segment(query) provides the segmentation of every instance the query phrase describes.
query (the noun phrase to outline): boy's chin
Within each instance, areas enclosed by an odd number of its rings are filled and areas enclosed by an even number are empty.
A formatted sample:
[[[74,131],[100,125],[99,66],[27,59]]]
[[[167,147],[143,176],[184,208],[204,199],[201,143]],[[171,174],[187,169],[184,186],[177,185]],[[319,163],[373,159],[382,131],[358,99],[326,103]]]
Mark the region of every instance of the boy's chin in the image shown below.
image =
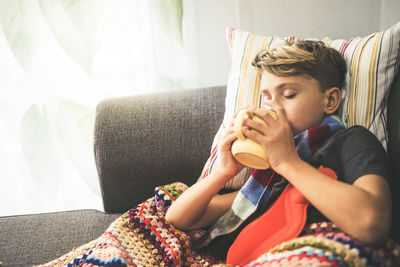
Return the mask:
[[[292,128],[293,137],[294,136],[295,136],[305,131],[306,130],[310,129],[308,128],[300,129],[296,129],[296,130]]]
[[[303,132],[298,129],[295,129],[291,124],[291,130],[293,134],[293,136],[295,136],[301,132]]]

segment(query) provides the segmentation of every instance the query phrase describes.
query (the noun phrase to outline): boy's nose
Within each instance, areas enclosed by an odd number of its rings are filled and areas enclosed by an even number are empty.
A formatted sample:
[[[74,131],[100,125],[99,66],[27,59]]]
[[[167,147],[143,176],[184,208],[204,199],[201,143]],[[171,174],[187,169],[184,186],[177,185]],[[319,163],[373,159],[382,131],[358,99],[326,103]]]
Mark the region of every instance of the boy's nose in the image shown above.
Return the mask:
[[[267,109],[275,111],[279,108],[281,107],[280,103],[277,103],[279,102],[272,99],[268,100],[263,102],[263,107]]]
[[[263,103],[262,108],[264,108],[269,110],[273,110],[273,109],[270,105],[264,104]]]

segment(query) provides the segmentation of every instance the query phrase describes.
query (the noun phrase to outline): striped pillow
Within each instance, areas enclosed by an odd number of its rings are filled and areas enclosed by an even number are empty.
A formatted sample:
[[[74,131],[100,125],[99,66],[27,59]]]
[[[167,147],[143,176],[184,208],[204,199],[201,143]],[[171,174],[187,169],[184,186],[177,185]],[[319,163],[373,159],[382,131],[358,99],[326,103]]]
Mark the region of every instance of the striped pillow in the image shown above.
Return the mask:
[[[381,142],[385,148],[387,144],[386,121],[386,104],[392,82],[400,63],[400,22],[387,30],[361,38],[359,37],[348,40],[331,40],[327,38],[322,39],[327,45],[336,49],[344,56],[348,69],[345,88],[343,88],[344,98],[339,112],[346,126],[362,125],[371,131]],[[214,138],[211,155],[206,163],[200,178],[206,177],[218,165],[218,143],[225,128],[238,108],[244,105],[261,106],[260,89],[260,78],[251,63],[258,52],[264,48],[270,48],[284,44],[286,40],[293,41],[298,37],[288,37],[284,38],[263,36],[228,27],[227,32],[228,45],[231,53],[232,62],[227,87],[227,94],[225,102],[226,108],[223,122]],[[233,179],[227,183],[225,187],[236,189],[240,188],[248,178],[253,170],[246,168]]]

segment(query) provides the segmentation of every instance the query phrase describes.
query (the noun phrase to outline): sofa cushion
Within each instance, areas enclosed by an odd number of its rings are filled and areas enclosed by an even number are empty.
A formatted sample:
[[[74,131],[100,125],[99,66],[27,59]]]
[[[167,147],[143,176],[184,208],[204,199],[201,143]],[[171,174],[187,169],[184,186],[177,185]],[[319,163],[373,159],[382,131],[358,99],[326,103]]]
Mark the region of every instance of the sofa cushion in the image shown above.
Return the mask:
[[[336,49],[344,56],[348,69],[344,91],[344,99],[339,111],[343,121],[347,126],[360,125],[364,126],[377,136],[385,148],[387,144],[386,117],[387,109],[387,99],[393,79],[399,67],[400,57],[399,47],[400,43],[400,22],[387,30],[369,35],[363,38],[359,37],[348,40],[331,40],[327,38],[322,39],[327,45]],[[226,125],[228,125],[233,115],[238,108],[246,105],[261,106],[260,87],[260,77],[251,63],[258,52],[264,48],[270,48],[284,44],[287,40],[291,41],[302,38],[294,37],[273,37],[254,34],[236,29],[230,28],[226,32],[232,60],[227,89],[224,120],[215,136],[210,156],[203,169],[200,179],[206,177],[218,165],[218,143]],[[233,179],[227,183],[225,187],[237,189],[241,187],[251,174],[252,169],[246,168]]]
[[[50,261],[68,252],[73,248],[82,245],[99,237],[120,214],[106,214],[96,210],[81,210],[74,211],[40,214],[3,217],[0,218],[0,261],[5,266],[30,266],[36,264],[42,264]]]

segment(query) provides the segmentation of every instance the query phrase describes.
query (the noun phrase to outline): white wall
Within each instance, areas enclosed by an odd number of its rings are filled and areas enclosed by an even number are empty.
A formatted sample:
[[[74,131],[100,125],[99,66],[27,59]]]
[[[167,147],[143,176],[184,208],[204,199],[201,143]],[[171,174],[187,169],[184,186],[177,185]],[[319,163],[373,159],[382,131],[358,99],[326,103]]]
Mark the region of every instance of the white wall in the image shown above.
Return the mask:
[[[240,17],[241,27],[257,33],[280,36],[296,35],[307,38],[320,38],[328,35],[331,38],[344,38],[346,39],[358,34],[365,34],[379,29],[380,23],[379,19],[380,13],[375,11],[380,9],[380,1],[372,0],[337,0],[333,1],[311,0],[282,0],[278,1],[252,0],[240,1]]]
[[[230,61],[229,53],[227,49],[225,34],[225,28],[229,26],[239,26],[238,21],[236,0],[183,0],[184,18],[184,26],[183,30],[185,38],[184,41],[185,49],[190,62],[186,63],[195,77],[198,77],[199,81],[198,86],[213,86],[226,84],[229,69]]]
[[[381,11],[380,30],[384,30],[391,26],[392,25],[400,21],[400,0],[382,0]]]
[[[225,28],[234,26],[255,33],[279,36],[295,35],[307,38],[319,38],[328,36],[333,39],[341,38],[346,39],[356,36],[362,36],[387,28],[393,24],[400,21],[400,0],[394,0],[290,0],[184,0],[184,22],[186,26],[185,33],[190,35],[190,41],[186,45],[197,55],[192,61],[191,66],[198,74],[200,86],[206,86],[225,85],[229,70],[230,60],[225,38]]]

